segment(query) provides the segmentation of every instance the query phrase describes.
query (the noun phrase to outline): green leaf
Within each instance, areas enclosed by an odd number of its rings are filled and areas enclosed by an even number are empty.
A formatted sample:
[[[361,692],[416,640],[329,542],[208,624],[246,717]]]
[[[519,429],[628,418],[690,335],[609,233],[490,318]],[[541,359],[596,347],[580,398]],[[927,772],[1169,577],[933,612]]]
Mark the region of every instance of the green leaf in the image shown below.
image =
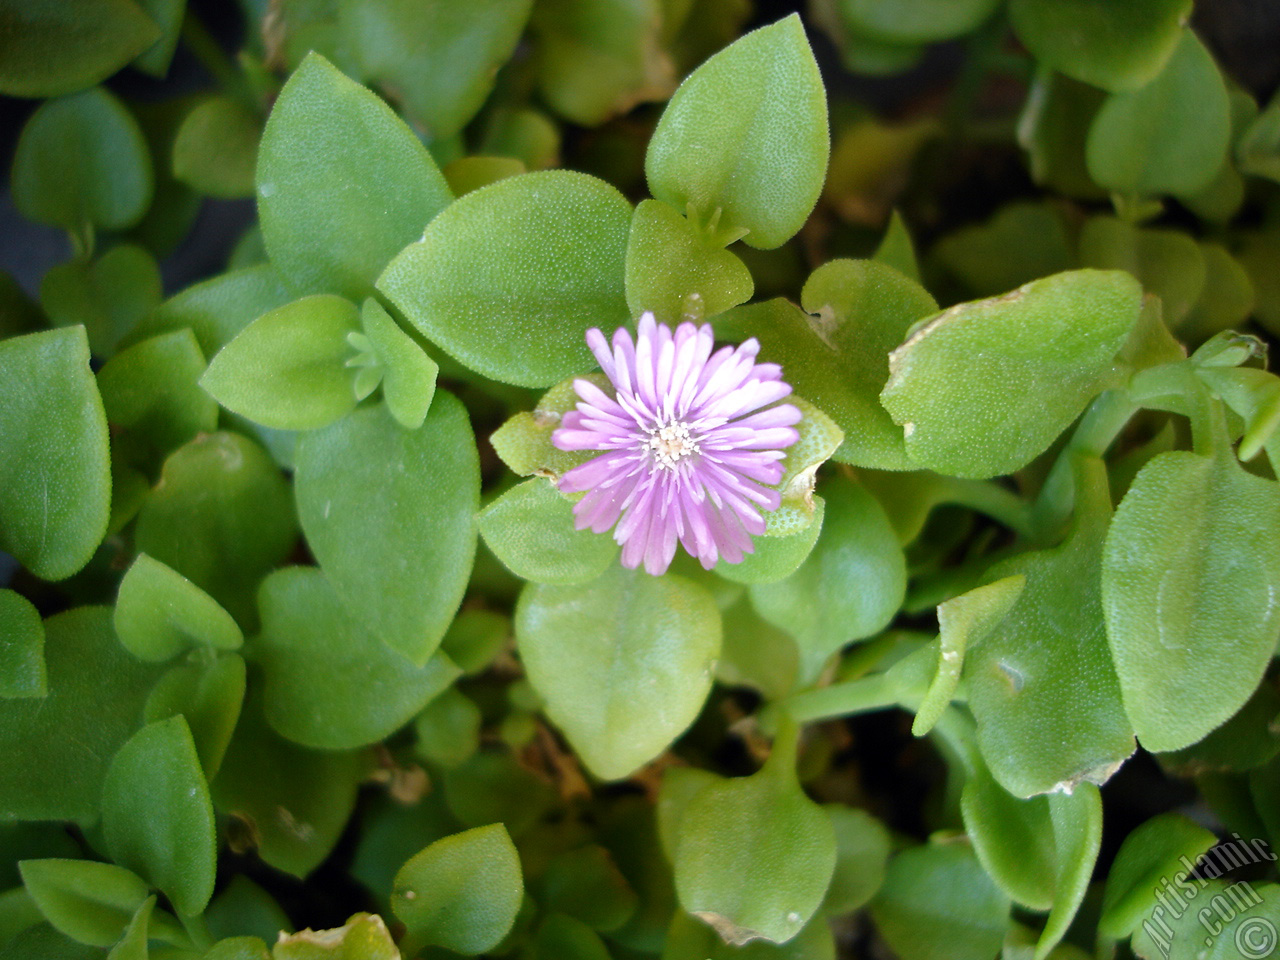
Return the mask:
[[[530,14],[531,0],[482,0],[472,3],[423,5],[413,0],[349,0],[339,3],[339,27],[364,78],[385,88],[419,126],[430,143],[456,135],[477,112],[492,89],[498,69],[510,59]]]
[[[594,366],[583,336],[594,325],[610,331],[629,317],[624,291],[624,263],[631,218],[631,207],[616,189],[595,177],[571,171],[546,171],[508,178],[460,198],[427,226],[421,240],[403,250],[379,277],[378,286],[422,333],[471,369],[490,378],[523,386],[544,387]]]
[[[899,211],[895,209],[892,213],[888,226],[874,255],[873,259],[893,268],[914,281],[920,283],[920,275],[917,257],[913,241],[905,222]]]
[[[44,698],[48,692],[47,671],[44,654],[45,632],[38,612],[34,606],[20,594],[8,589],[0,589],[0,698]]]
[[[205,357],[213,356],[254,320],[271,310],[285,305],[294,299],[276,269],[267,263],[232,271],[191,286],[167,300],[145,318],[128,342],[136,342],[141,338],[189,327],[194,333]]]
[[[1239,328],[1245,325],[1255,306],[1255,294],[1252,282],[1245,268],[1219,243],[1205,242],[1200,244],[1205,266],[1205,282],[1200,297],[1191,311],[1177,329],[1180,338],[1193,344],[1201,342],[1223,331]]]
[[[888,42],[870,37],[858,30],[844,14],[844,8],[830,0],[824,0],[810,7],[811,22],[829,35],[839,50],[844,65],[851,73],[867,76],[892,76],[904,73],[916,65],[923,56],[924,48],[922,44]]]
[[[211,935],[220,938],[243,936],[253,936],[274,944],[280,933],[290,933],[293,929],[287,916],[271,895],[244,874],[236,874],[215,897],[204,914]]]
[[[974,31],[988,18],[997,6],[998,0],[841,0],[839,8],[850,27],[874,40],[887,43],[926,43],[957,37]]]
[[[89,368],[89,349],[83,328],[72,328],[13,337],[0,342],[0,546],[40,578],[60,581],[86,565],[106,532],[111,496],[107,427],[100,397]]]
[[[626,256],[626,297],[633,316],[652,311],[658,321],[674,325],[683,320],[697,321],[720,313],[750,299],[755,287],[750,273],[738,257],[718,245],[705,233],[669,206],[657,200],[644,200],[637,206],[632,221]]]
[[[112,357],[98,372],[97,381],[108,423],[113,427],[128,432],[128,437],[117,435],[114,442],[118,448],[126,448],[141,462],[157,460],[201,433],[213,432],[217,425],[217,405],[197,384],[206,367],[206,361],[191,330],[183,329],[144,340]]]
[[[1163,880],[1185,881],[1190,873],[1187,863],[1193,864],[1218,841],[1212,832],[1178,814],[1166,813],[1144,822],[1125,837],[1107,878],[1098,927],[1100,935],[1119,940],[1132,933],[1155,904]]]
[[[400,960],[401,955],[382,918],[376,915],[358,913],[349,918],[344,926],[331,930],[313,931],[309,929],[283,937],[274,944],[272,954],[273,960]]]
[[[499,944],[512,927],[523,896],[523,882],[519,858],[504,825],[499,823],[475,828],[434,842],[409,860],[396,875],[391,907],[415,940],[466,954],[486,953]]]
[[[486,669],[512,636],[512,626],[509,618],[501,614],[481,609],[468,609],[460,612],[450,625],[441,644],[441,649],[468,675],[480,673]]]
[[[259,937],[237,936],[220,941],[214,944],[205,955],[203,960],[270,960],[270,955],[264,941]]]
[[[694,794],[679,821],[674,862],[675,884],[682,908],[715,928],[725,942],[740,945],[756,938],[783,944],[795,937],[823,903],[836,863],[836,835],[827,813],[804,794],[794,773],[796,728],[781,733],[763,769],[750,777],[720,780]]]
[[[822,913],[833,916],[848,914],[863,907],[875,894],[883,883],[891,842],[889,832],[882,823],[866,811],[833,803],[823,805],[835,832],[837,847],[837,858],[830,885],[823,902]]]
[[[794,636],[801,653],[801,680],[813,680],[829,657],[847,643],[877,634],[888,624],[902,604],[906,586],[906,565],[899,542],[881,506],[870,494],[847,480],[834,480],[824,484],[825,512],[822,529],[811,554],[793,575],[774,583],[753,584],[749,590],[753,605],[764,619]]]
[[[960,477],[988,477],[1017,470],[1043,451],[1113,379],[1113,361],[1138,317],[1142,292],[1133,278],[1118,271],[1078,270],[1035,281],[1001,297],[957,305],[926,322],[889,356],[890,376],[880,401],[903,430],[908,456],[923,467]]]
[[[1051,203],[1022,201],[1005,205],[987,222],[964,227],[944,237],[934,246],[932,254],[949,272],[960,280],[969,294],[978,297],[991,297],[1039,278],[1071,268],[1075,264],[1062,214]]]
[[[439,367],[374,299],[365,300],[361,313],[363,329],[381,366],[383,392],[388,409],[397,422],[408,429],[417,429],[424,421],[436,388]]]
[[[556,482],[563,473],[597,455],[592,451],[562,451],[555,447],[551,439],[564,414],[575,408],[579,399],[574,386],[575,379],[585,379],[603,390],[613,389],[606,376],[600,373],[568,378],[545,393],[532,412],[522,411],[513,416],[488,438],[496,453],[513,472],[521,476],[540,476]]]
[[[224,407],[265,426],[284,430],[309,430],[325,426],[353,411],[356,401],[352,388],[353,375],[344,362],[354,354],[346,336],[359,330],[359,313],[354,303],[333,294],[320,294],[305,297],[266,313],[248,325],[213,358],[199,384]]]
[[[1106,194],[1092,179],[1087,168],[1084,139],[1080,133],[1092,124],[1098,108],[1105,98],[1103,91],[1054,72],[1051,68],[1041,66],[1037,70],[1017,126],[1018,143],[1027,151],[1031,175],[1035,182],[1072,197],[1084,199],[1103,199]]]
[[[664,100],[675,87],[677,78],[672,60],[659,41],[663,15],[661,0],[541,0],[535,7],[530,29],[536,39],[536,70],[539,92],[552,109],[577,125],[596,126],[633,108],[638,103]]]
[[[110,607],[90,607],[69,611],[46,620],[44,652],[49,692],[41,699],[0,699],[0,755],[7,759],[0,767],[0,817],[7,819],[92,821],[97,815],[99,799],[108,764],[115,751],[140,725],[143,702],[157,675],[156,669],[129,656],[113,635]]]
[[[0,92],[10,96],[32,98],[54,97],[76,92],[104,80],[155,43],[161,34],[156,25],[132,0],[97,0],[69,5],[60,0],[12,0],[0,7],[0,18],[6,38],[6,54],[0,62]]]
[[[273,263],[300,293],[333,292],[357,301],[372,292],[373,282],[391,257],[420,235],[424,226],[452,200],[447,184],[422,144],[380,98],[347,78],[320,55],[310,53],[283,88],[266,124],[259,150],[257,176],[259,212],[265,244]]]
[[[268,722],[280,733],[297,743],[321,749],[346,749],[378,742],[402,727],[430,701],[462,673],[443,653],[437,653],[422,666],[416,666],[386,645],[347,613],[324,575],[314,567],[291,567],[271,573],[260,587],[261,635],[255,642],[253,656],[265,675],[265,709]]]
[[[298,513],[310,547],[348,612],[394,649],[416,664],[423,665],[438,646],[461,600],[470,574],[475,550],[474,514],[478,506],[479,460],[465,409],[452,395],[438,390],[422,427],[411,432],[400,427],[382,407],[361,410],[320,431],[305,434],[298,443],[295,478]]]
[[[1126,494],[1108,534],[1102,572],[1102,591],[1108,634],[1127,713],[1143,746],[1154,751],[1178,750],[1199,740],[1237,711],[1252,694],[1273,654],[1280,626],[1274,599],[1280,583],[1280,486],[1242,470],[1228,452],[1212,458],[1181,451],[1160,454],[1142,469]]]
[[[217,846],[213,809],[191,732],[184,718],[177,716],[145,726],[118,750],[103,785],[102,826],[107,848],[116,863],[134,870],[167,896],[179,913],[190,916],[202,913],[212,894],[215,879]]]
[[[172,569],[141,552],[121,581],[114,617],[115,628],[121,643],[135,656],[144,661],[163,662],[188,649],[206,647],[222,650],[237,650],[243,642],[243,634],[233,618],[209,595]]]
[[[1273,728],[1271,723],[1280,713],[1280,693],[1264,682],[1236,714],[1195,744],[1180,751],[1162,753],[1159,758],[1163,767],[1179,775],[1200,775],[1207,772],[1246,771],[1265,765],[1280,753],[1280,729]]]
[[[251,629],[256,623],[254,600],[258,582],[293,550],[297,532],[288,486],[276,466],[259,446],[239,434],[222,432],[201,436],[176,451],[165,462],[159,481],[139,513],[135,531],[136,548],[168,566],[208,593],[242,625]]]
[[[603,940],[590,926],[569,915],[553,912],[546,915],[540,924],[533,940],[538,956],[556,957],[560,960],[609,960],[611,955]]]
[[[773,535],[767,529],[765,535],[755,540],[753,552],[744,556],[740,563],[732,564],[722,561],[716,564],[715,571],[718,576],[735,583],[750,584],[772,583],[785,579],[795,573],[812,552],[821,531],[825,516],[825,502],[821,496],[807,494],[812,501],[811,522],[796,532]],[[794,498],[785,497],[778,513],[789,512],[794,506]],[[766,517],[776,523],[780,519],[777,513]],[[805,494],[799,500],[803,504]]]
[[[152,202],[143,218],[126,235],[130,240],[143,244],[158,258],[173,253],[192,228],[201,208],[201,197],[172,176],[170,156],[174,137],[189,102],[182,98],[170,98],[164,100],[145,102],[131,101],[130,107],[138,120],[149,149],[155,182]]]
[[[20,933],[11,940],[0,946],[0,960],[101,960],[103,954],[100,949],[79,943],[65,936],[47,923],[40,923]]]
[[[559,854],[549,862],[535,889],[536,900],[545,911],[564,914],[597,931],[616,931],[630,919],[638,905],[637,895],[618,868],[609,852],[598,844],[590,844]]]
[[[985,763],[978,762],[965,781],[961,799],[964,828],[988,877],[1005,894],[1023,906],[1036,911],[1048,911],[1054,904],[1057,874],[1055,838],[1048,797],[1040,796],[1024,799],[1014,797],[993,779]]]
[[[528,169],[522,160],[513,157],[493,156],[465,156],[452,161],[443,171],[450,188],[456,197],[460,197],[483,187],[507,178],[525,173]]]
[[[943,129],[938,119],[927,115],[909,122],[883,122],[870,115],[863,115],[841,129],[833,145],[830,168],[823,193],[826,200],[841,218],[859,226],[879,227],[889,218],[893,205],[912,174],[917,158],[928,144],[942,136]]]
[[[682,820],[689,805],[699,792],[712,784],[722,782],[726,779],[710,771],[697,767],[670,766],[663,770],[660,791],[655,810],[661,847],[668,861],[674,861],[680,836]]]
[[[760,339],[764,356],[783,365],[785,378],[804,396],[833,418],[845,433],[844,442],[834,455],[840,461],[880,469],[904,469],[910,465],[903,451],[901,434],[879,403],[879,394],[889,376],[889,352],[903,340],[910,326],[938,309],[934,300],[920,285],[887,266],[871,261],[833,260],[818,269],[806,280],[801,300],[808,317],[775,301],[771,311],[756,307],[748,331]],[[731,315],[744,318],[751,306]]]
[[[903,851],[890,861],[883,887],[869,907],[878,932],[902,960],[986,960],[999,953],[1008,924],[1009,901],[984,872],[968,845],[961,842],[931,844]]]
[[[1047,799],[1052,826],[1056,865],[1054,901],[1034,954],[1035,960],[1043,960],[1066,934],[1087,893],[1099,853],[1102,831],[1102,803],[1097,787],[1087,783],[1079,786],[1071,793],[1054,794]]]
[[[1140,196],[1193,194],[1213,180],[1224,162],[1231,130],[1230,106],[1225,83],[1211,55],[1191,30],[1185,28],[1176,48],[1157,77],[1134,90],[1112,94],[1102,105],[1088,132],[1086,155],[1089,172],[1099,185],[1126,196]],[[1186,0],[1176,0],[1180,8]]]
[[[129,870],[116,865],[83,860],[46,859],[22,861],[19,865],[24,884],[45,917],[56,929],[80,943],[103,947],[111,946],[118,941],[136,911],[148,897],[149,891],[145,882]]]
[[[796,643],[790,634],[766,621],[757,614],[747,597],[743,596],[723,611],[723,643],[720,657],[716,663],[716,680],[730,686],[746,686],[760,691],[767,700],[777,700],[792,692],[798,678],[800,656]]]
[[[220,767],[239,717],[246,690],[246,667],[243,658],[235,654],[219,656],[210,663],[206,657],[198,656],[172,667],[156,684],[147,699],[144,710],[144,720],[149,723],[180,715],[184,717],[191,732],[205,777],[211,780]]]
[[[900,432],[877,400],[889,374],[888,352],[901,342],[910,324],[936,311],[936,303],[921,287],[892,268],[873,261],[834,260],[824,265],[809,278],[801,298],[806,314],[781,298],[732,310],[717,323],[717,333],[739,340],[754,335],[761,344],[761,357],[782,364],[784,377],[798,393],[831,417],[844,433],[844,441],[834,454],[836,460],[883,469],[909,469]]]
[[[160,38],[135,59],[134,66],[141,71],[162,79],[166,76],[177,46],[186,6],[186,0],[137,0],[144,11],[162,29]]]
[[[260,693],[252,689],[221,767],[210,786],[216,809],[232,818],[230,832],[232,845],[238,849],[255,847],[266,864],[303,879],[321,863],[333,849],[354,807],[358,787],[368,771],[368,758],[360,751],[320,751],[298,746],[280,737],[269,727],[263,715]]]
[[[1134,750],[1133,731],[1120,703],[1120,684],[1107,646],[1100,581],[1104,538],[1110,517],[1110,501],[1104,466],[1095,459],[1078,464],[1077,514],[1065,541],[1052,549],[1021,554],[992,567],[986,576],[990,581],[1020,573],[1027,577],[1023,592],[992,633],[965,657],[964,675],[971,708],[978,723],[978,743],[995,779],[1008,791],[1019,797],[1068,789],[1082,781],[1105,782]]]
[[[976,588],[938,605],[937,611],[940,633],[938,666],[934,679],[916,711],[911,733],[916,736],[923,736],[934,726],[955,695],[960,681],[966,649],[988,635],[1008,613],[1021,594],[1026,582],[1023,575],[1013,575]]]
[[[156,898],[153,894],[146,899],[133,915],[122,937],[112,948],[107,956],[107,960],[148,960],[148,930],[152,913],[155,905]]]
[[[1242,172],[1264,177],[1280,183],[1280,97],[1273,97],[1271,103],[1255,117],[1249,120],[1236,145],[1236,155]]]
[[[1192,8],[1192,0],[1137,0],[1119,4],[1101,0],[1010,0],[1009,16],[1020,39],[1038,61],[1069,77],[1111,91],[1135,90],[1154,80],[1176,50]]]
[[[844,433],[827,415],[807,400],[793,393],[787,400],[802,413],[802,419],[796,426],[799,436],[796,442],[788,448],[783,460],[784,474],[775,487],[783,495],[780,507],[766,516],[766,537],[785,538],[811,527],[817,514],[819,498],[813,493],[817,469],[837,451],[844,439]]]
[[[230,199],[253,196],[258,145],[262,132],[262,120],[238,100],[220,94],[199,103],[187,114],[177,132],[172,149],[172,167],[175,178],[203,194],[219,198]]]
[[[556,793],[546,780],[525,768],[510,753],[483,748],[458,767],[446,769],[441,776],[449,812],[462,825],[472,827],[501,822],[512,835],[519,837],[531,828],[557,800]]]
[[[571,503],[558,493],[552,483],[535,477],[518,485],[502,494],[478,515],[477,524],[486,544],[511,571],[523,579],[541,583],[567,585],[587,583],[599,576],[613,563],[619,548],[610,536],[575,529]]]
[[[798,14],[746,34],[699,66],[682,84],[670,100],[649,143],[644,167],[652,195],[679,210],[689,210],[699,223],[713,225],[724,236],[743,236],[747,245],[765,250],[778,247],[801,228],[821,193],[828,160],[829,140],[825,91]]]
[[[468,760],[479,748],[482,715],[479,707],[455,687],[450,687],[431,700],[413,722],[416,738],[415,751],[421,758],[445,767],[456,767]]]
[[[1165,896],[1166,903],[1187,904],[1187,908],[1156,905],[1135,931],[1130,945],[1135,955],[1153,960],[1158,957],[1170,960],[1254,960],[1274,952],[1277,931],[1280,927],[1280,910],[1275,909],[1280,886],[1273,883],[1222,880],[1199,877]]]
[[[522,592],[516,613],[516,640],[530,681],[546,702],[546,714],[565,734],[591,772],[604,779],[622,779],[661,753],[696,718],[711,687],[712,667],[721,645],[721,624],[714,600],[701,586],[673,574],[658,578],[614,566],[592,583],[574,587],[529,584]]]
[[[1126,270],[1141,282],[1146,289],[1161,298],[1164,317],[1171,326],[1178,324],[1200,297],[1205,286],[1206,266],[1203,251],[1193,238],[1184,232],[1170,229],[1144,229],[1113,217],[1091,217],[1080,230],[1079,253],[1082,266],[1108,270]]]
[[[497,107],[492,112],[486,125],[479,153],[519,159],[530,170],[543,170],[559,165],[561,138],[559,128],[545,113],[533,108],[514,109],[507,107]]]
[[[792,939],[785,944],[778,945],[764,940],[753,941],[743,946],[736,946],[724,943],[712,928],[678,909],[671,918],[664,936],[663,960],[836,960],[836,948],[831,926],[823,916],[817,915]]]
[[[119,343],[161,300],[161,275],[155,259],[143,248],[130,244],[123,244],[112,248],[94,263],[78,259],[54,266],[43,277],[40,290],[41,304],[54,326],[84,325],[88,332],[91,350],[95,356],[110,357]]]
[[[152,166],[146,143],[134,118],[114,96],[100,87],[45,103],[30,117],[23,129],[14,154],[12,185],[15,206],[25,218],[79,232],[91,225],[105,229],[124,229],[140,220],[151,200],[153,187]]]

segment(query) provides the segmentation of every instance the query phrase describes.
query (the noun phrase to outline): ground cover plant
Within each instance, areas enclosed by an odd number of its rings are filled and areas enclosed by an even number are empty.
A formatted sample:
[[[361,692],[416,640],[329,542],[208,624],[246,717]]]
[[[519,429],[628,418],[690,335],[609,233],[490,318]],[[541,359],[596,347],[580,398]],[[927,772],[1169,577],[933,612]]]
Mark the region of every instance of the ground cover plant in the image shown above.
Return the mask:
[[[458,955],[540,960],[1248,958],[1274,955],[1280,918],[1280,695],[1271,663],[1280,634],[1280,381],[1267,365],[1280,326],[1280,20],[1264,9],[1176,0],[815,0],[805,5],[726,0],[191,0],[0,0],[0,95],[12,124],[8,192],[17,216],[0,291],[0,960],[439,960]],[[239,235],[194,275],[180,266],[218,215]],[[37,268],[23,237],[50,238],[60,254]]]

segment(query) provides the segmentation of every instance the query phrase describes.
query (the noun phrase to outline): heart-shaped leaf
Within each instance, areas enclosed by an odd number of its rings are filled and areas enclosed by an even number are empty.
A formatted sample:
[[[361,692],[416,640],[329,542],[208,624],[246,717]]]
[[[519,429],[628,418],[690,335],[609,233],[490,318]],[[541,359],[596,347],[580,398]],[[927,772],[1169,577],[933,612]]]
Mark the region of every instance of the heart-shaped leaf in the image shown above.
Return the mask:
[[[476,372],[500,381],[543,388],[595,365],[585,345],[585,331],[594,325],[610,331],[629,318],[624,291],[624,264],[631,219],[631,207],[616,189],[598,178],[571,171],[546,171],[507,178],[459,199],[429,224],[421,240],[406,247],[379,278],[378,286],[425,336]]]
[[[622,779],[663,751],[695,719],[710,689],[712,666],[721,645],[720,615],[711,596],[695,583],[674,575],[657,578],[615,566],[587,585],[575,586],[528,585],[522,592],[516,615],[517,643],[531,682],[545,701],[547,716],[561,728],[589,768],[604,779]]]
[[[644,169],[652,195],[680,211],[689,210],[701,223],[729,237],[743,236],[748,245],[762,249],[777,248],[801,228],[821,193],[829,152],[826,92],[798,15],[791,16],[743,36],[699,66],[672,96],[649,143]]]

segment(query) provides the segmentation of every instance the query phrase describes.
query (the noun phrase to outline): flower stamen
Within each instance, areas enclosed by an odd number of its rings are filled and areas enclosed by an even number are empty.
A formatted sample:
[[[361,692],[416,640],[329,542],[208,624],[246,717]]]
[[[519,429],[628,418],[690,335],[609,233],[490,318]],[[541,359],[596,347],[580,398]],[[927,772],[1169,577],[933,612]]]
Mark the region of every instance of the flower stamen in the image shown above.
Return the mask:
[[[646,431],[649,436],[648,445],[658,466],[665,469],[674,470],[679,462],[689,456],[699,452],[698,440],[691,433],[687,424],[679,421],[674,421],[657,428],[651,428]]]

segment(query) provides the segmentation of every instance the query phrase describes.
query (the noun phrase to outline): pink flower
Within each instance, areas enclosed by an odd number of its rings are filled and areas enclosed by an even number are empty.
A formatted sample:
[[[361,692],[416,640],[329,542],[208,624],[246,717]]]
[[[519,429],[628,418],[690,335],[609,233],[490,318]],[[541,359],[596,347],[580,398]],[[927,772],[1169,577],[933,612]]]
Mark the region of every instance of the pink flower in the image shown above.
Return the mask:
[[[760,345],[753,337],[736,347],[724,347],[712,354],[714,337],[710,325],[681,324],[674,332],[647,312],[640,319],[636,341],[625,327],[613,333],[612,351],[599,329],[589,329],[585,339],[616,391],[612,397],[587,379],[574,381],[580,401],[553,434],[553,443],[562,450],[600,450],[603,454],[564,473],[558,484],[562,492],[587,492],[574,508],[576,527],[602,533],[617,524],[613,537],[622,547],[622,565],[659,575],[670,566],[678,541],[709,570],[720,558],[735,564],[754,549],[751,537],[764,534],[766,524],[760,512],[778,509],[781,494],[769,487],[782,479],[784,449],[797,441],[800,411],[791,404],[771,405],[792,393],[777,364],[754,362]]]

